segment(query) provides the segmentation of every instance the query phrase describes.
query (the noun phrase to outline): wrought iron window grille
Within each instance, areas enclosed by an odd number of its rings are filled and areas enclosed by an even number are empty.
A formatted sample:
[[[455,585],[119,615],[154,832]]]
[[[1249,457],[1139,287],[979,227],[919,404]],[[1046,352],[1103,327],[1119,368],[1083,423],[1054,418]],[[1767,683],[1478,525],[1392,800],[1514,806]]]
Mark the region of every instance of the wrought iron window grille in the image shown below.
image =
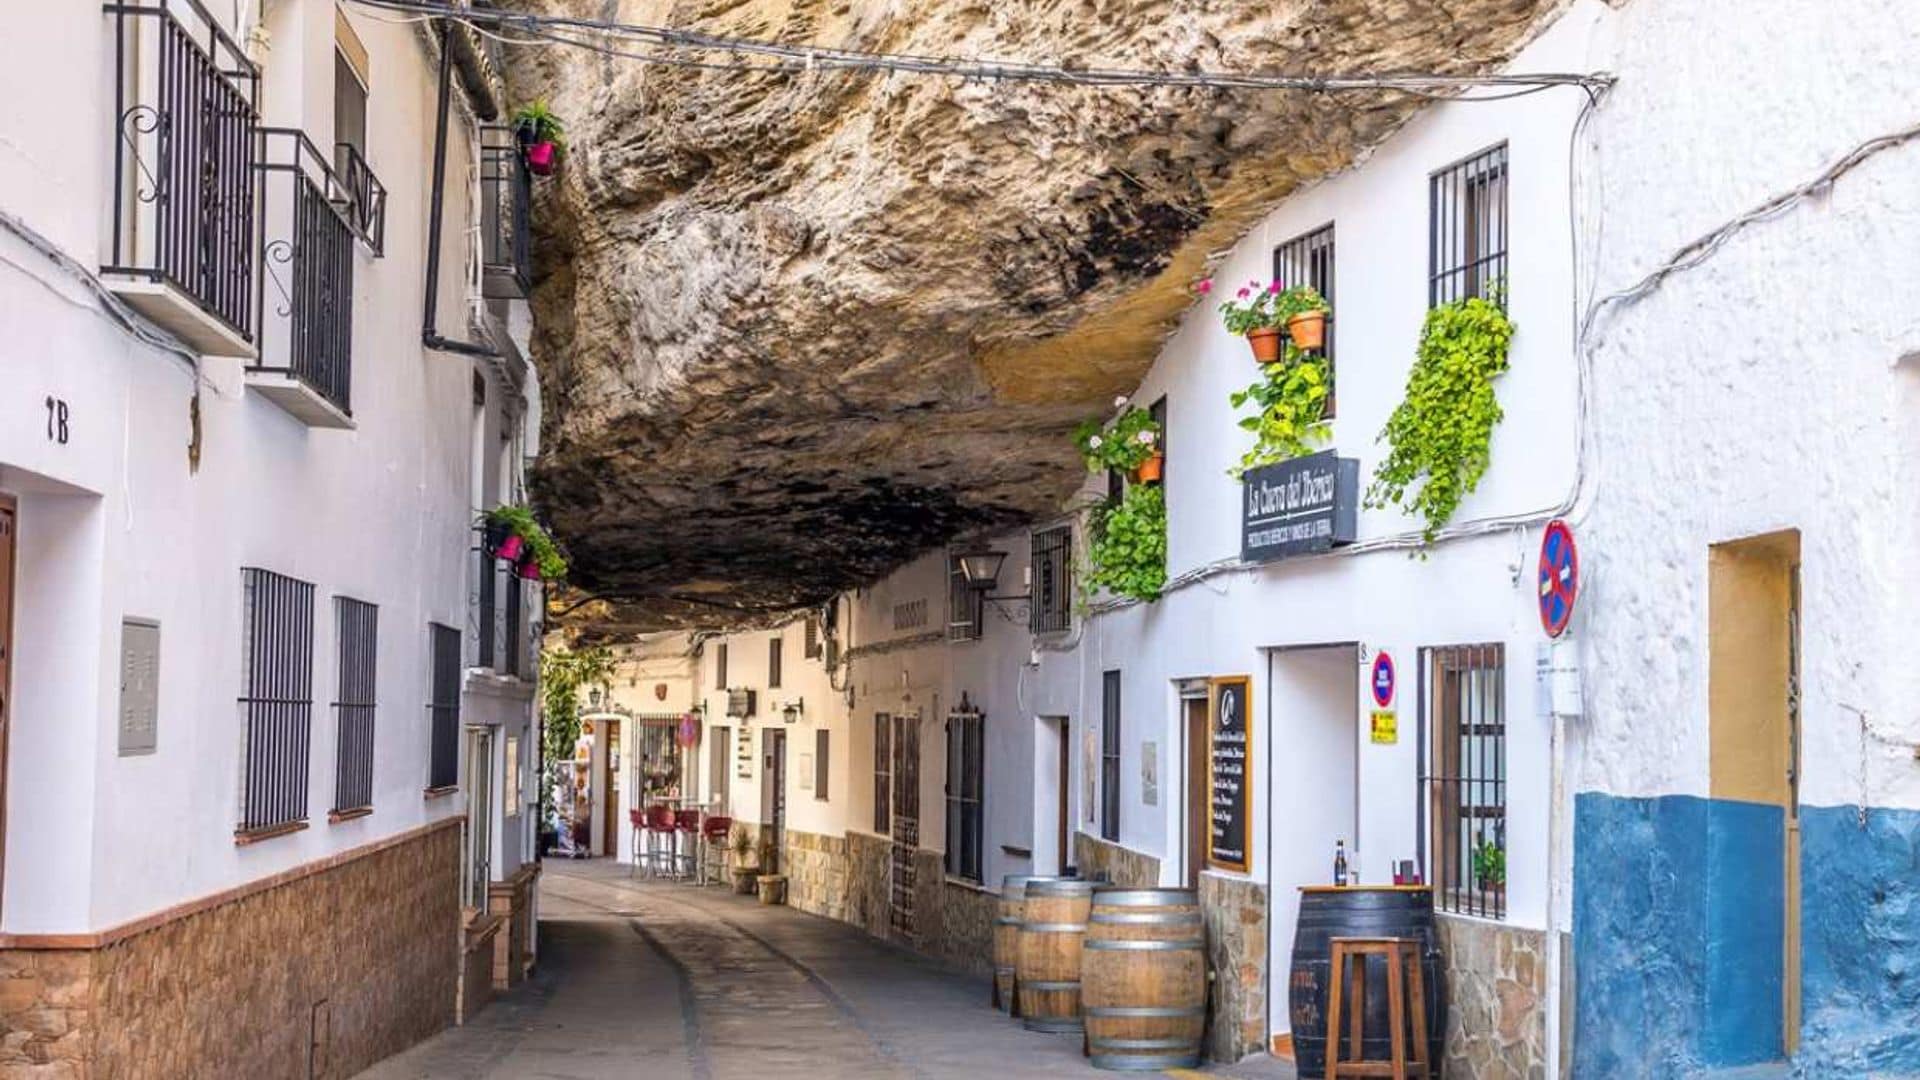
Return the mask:
[[[480,164],[483,295],[490,299],[516,299],[528,296],[531,285],[530,213],[531,179],[519,140],[511,127],[484,124],[480,130]]]
[[[455,628],[432,622],[429,627],[431,655],[430,690],[428,706],[430,754],[427,789],[431,791],[452,788],[458,785],[461,673],[461,635]]]
[[[1508,234],[1508,152],[1504,143],[1475,154],[1434,173],[1430,179],[1430,307],[1474,297],[1502,302],[1507,266]]]
[[[314,645],[314,585],[263,569],[247,568],[242,571],[244,600],[242,668],[246,675],[240,702],[243,724],[241,795],[237,833],[243,836],[304,822],[308,815],[308,769],[312,714],[312,676]]]
[[[366,808],[372,805],[376,701],[377,631],[378,610],[375,605],[346,597],[335,597],[338,661],[338,688],[334,705],[336,716],[336,756],[334,813]]]
[[[1321,353],[1327,363],[1328,389],[1324,417],[1331,419],[1335,416],[1336,387],[1335,276],[1335,226],[1330,223],[1286,241],[1274,250],[1273,278],[1287,286],[1307,284],[1319,293],[1331,309],[1326,319],[1324,342]]]
[[[984,716],[970,705],[964,693],[960,706],[949,714],[947,721],[947,772],[945,792],[947,803],[947,838],[945,856],[945,871],[948,876],[978,883],[983,879],[984,823],[983,807],[984,735]]]
[[[1505,918],[1506,791],[1504,645],[1496,643],[1421,649],[1419,700],[1421,717],[1418,759],[1421,790],[1417,813],[1419,857],[1439,910],[1497,919]]]
[[[1071,529],[1067,525],[1034,532],[1031,537],[1031,607],[1029,629],[1034,634],[1060,633],[1069,630],[1072,624],[1071,583]]]

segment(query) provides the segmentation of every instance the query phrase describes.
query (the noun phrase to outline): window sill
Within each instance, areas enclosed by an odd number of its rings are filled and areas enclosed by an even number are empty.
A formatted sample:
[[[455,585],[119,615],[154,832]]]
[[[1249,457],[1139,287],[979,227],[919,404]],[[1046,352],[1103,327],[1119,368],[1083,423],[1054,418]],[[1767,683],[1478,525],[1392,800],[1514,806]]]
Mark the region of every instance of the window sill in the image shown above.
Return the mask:
[[[945,884],[955,887],[990,895],[999,895],[996,891],[988,888],[983,882],[958,876],[947,874],[944,878]]]
[[[234,842],[236,846],[246,846],[307,829],[310,825],[305,819],[247,830],[234,830]]]
[[[458,785],[446,785],[426,788],[423,793],[423,798],[430,800],[450,795],[459,791]]]
[[[371,815],[374,808],[370,805],[350,809],[330,811],[328,817],[329,824],[337,824]]]

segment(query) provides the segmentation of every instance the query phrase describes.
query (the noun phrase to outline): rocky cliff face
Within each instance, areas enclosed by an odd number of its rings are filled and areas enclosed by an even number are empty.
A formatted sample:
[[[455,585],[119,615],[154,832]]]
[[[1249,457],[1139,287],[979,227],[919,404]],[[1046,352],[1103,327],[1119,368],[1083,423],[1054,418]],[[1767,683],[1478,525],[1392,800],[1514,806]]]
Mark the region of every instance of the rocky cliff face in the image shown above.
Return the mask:
[[[566,48],[517,48],[509,76],[516,98],[546,97],[569,123],[570,159],[537,196],[536,348],[549,410],[535,494],[574,560],[576,585],[612,601],[580,609],[603,628],[728,623],[809,602],[881,575],[912,554],[963,531],[1003,526],[1053,511],[1082,476],[1067,431],[1140,377],[1209,261],[1280,197],[1362,155],[1420,106],[1407,94],[1095,88],[868,73],[745,73],[632,62]],[[546,10],[795,43],[1088,66],[1327,73],[1484,70],[1512,53],[1553,0],[603,0],[544,0]]]

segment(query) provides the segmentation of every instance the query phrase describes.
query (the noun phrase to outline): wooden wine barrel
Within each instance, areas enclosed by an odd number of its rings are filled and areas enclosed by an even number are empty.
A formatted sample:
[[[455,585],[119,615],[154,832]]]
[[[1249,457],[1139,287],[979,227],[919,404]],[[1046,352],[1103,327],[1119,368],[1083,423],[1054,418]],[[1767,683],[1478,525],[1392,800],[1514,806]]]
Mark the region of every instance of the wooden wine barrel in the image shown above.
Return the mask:
[[[1028,883],[1044,878],[1030,875],[1005,875],[1000,892],[993,937],[993,956],[994,968],[993,1003],[995,1007],[1016,1017],[1020,1015],[1015,988],[1019,947],[1019,929],[1023,916],[1025,890]]]
[[[1446,1016],[1444,962],[1437,945],[1430,887],[1424,886],[1303,887],[1289,979],[1289,1015],[1299,1075],[1319,1077],[1324,1071],[1328,1048],[1327,993],[1331,969],[1330,942],[1333,937],[1401,937],[1421,940],[1430,1062],[1442,1061]],[[1363,1039],[1369,1060],[1386,1060],[1390,1053],[1391,1030],[1388,1022],[1385,958],[1367,958],[1367,999]]]
[[[1111,886],[1093,892],[1082,962],[1082,998],[1085,1026],[1092,1064],[1105,1069],[1151,1071],[1198,1066],[1207,1007],[1205,930],[1196,892],[1190,889],[1141,889]]]
[[[1086,933],[1093,883],[1075,879],[1043,879],[1026,883],[1016,971],[1018,1003],[1024,1026],[1032,1030],[1057,1032],[1082,1030],[1081,999],[1082,942]]]

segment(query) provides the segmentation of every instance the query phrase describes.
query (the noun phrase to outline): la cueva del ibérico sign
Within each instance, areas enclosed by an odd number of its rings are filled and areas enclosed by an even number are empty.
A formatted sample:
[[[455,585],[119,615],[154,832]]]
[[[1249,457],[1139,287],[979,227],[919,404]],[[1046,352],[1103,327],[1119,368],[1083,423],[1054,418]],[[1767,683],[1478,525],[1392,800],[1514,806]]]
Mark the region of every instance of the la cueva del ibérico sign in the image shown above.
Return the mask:
[[[1242,560],[1249,562],[1269,561],[1299,554],[1325,551],[1355,540],[1359,460],[1339,457],[1331,450],[1245,471],[1243,478]]]

